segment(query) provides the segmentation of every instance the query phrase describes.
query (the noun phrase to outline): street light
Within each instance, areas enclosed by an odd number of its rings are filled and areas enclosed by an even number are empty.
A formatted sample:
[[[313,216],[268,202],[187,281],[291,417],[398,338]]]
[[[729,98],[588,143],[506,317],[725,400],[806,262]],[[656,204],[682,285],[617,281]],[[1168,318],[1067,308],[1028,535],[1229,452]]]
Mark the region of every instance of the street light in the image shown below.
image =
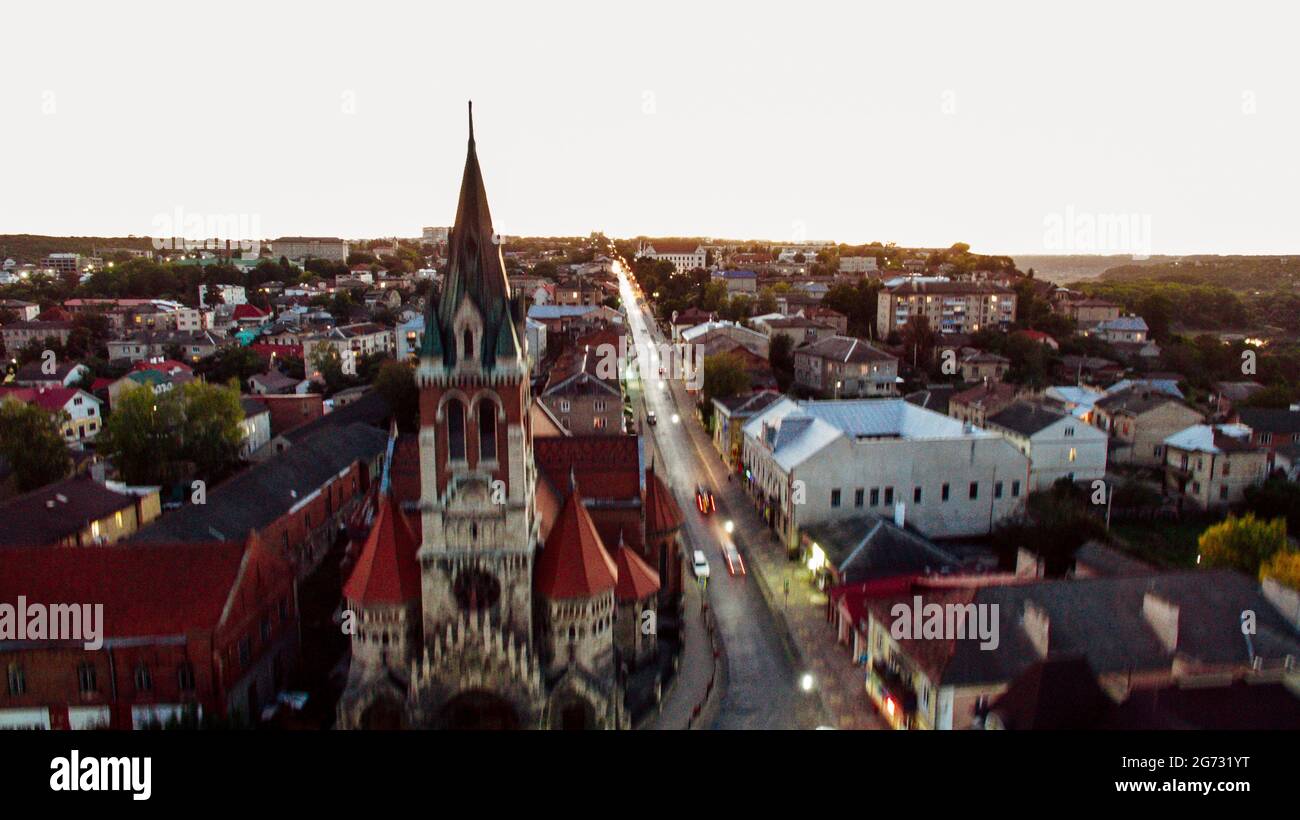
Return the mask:
[[[800,680],[800,688],[805,692],[811,692],[814,686],[815,681],[813,675],[810,673],[805,673]]]
[[[671,418],[672,423],[674,424],[678,424],[680,420],[680,418],[678,414],[673,414]]]
[[[729,535],[733,533],[735,528],[733,521],[727,520],[724,524],[724,531]]]

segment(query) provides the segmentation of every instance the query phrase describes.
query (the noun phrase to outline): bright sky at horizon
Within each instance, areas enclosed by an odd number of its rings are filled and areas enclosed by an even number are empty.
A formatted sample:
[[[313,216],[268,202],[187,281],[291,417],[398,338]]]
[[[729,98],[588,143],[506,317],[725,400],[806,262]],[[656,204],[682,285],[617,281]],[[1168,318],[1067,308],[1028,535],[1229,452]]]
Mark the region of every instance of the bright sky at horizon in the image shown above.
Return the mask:
[[[0,191],[0,232],[66,235],[156,235],[176,218],[239,216],[256,239],[284,235],[417,236],[422,226],[451,224],[464,157],[466,99],[473,99],[479,154],[498,232],[525,235],[700,236],[947,246],[960,240],[985,253],[1300,253],[1300,171],[1294,157],[1300,141],[1300,53],[1291,43],[1300,13],[1283,5],[1098,2],[1069,7],[1040,3],[660,3],[630,7],[598,3],[221,3],[55,3],[5,2],[6,76],[0,84],[6,160]]]

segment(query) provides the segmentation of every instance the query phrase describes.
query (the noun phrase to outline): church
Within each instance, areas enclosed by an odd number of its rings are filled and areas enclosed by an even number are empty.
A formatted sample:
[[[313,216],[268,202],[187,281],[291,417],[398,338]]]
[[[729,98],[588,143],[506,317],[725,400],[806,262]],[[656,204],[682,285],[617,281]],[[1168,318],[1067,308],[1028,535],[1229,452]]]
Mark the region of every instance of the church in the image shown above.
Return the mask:
[[[524,295],[512,295],[477,159],[471,110],[467,156],[441,290],[429,298],[416,378],[419,391],[419,436],[391,439],[383,477],[366,507],[342,597],[353,621],[349,675],[336,711],[339,728],[446,728],[451,729],[630,728],[632,694],[640,681],[657,680],[658,634],[681,620],[681,512],[637,436],[567,436],[541,430],[529,383],[534,365],[526,348]]]

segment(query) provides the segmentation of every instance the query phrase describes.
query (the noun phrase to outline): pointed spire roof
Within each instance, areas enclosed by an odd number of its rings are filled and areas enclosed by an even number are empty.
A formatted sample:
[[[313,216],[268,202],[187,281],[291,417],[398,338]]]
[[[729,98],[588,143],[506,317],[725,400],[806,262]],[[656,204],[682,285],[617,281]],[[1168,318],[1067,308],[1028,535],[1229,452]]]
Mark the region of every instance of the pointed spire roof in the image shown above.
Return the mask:
[[[621,602],[642,600],[658,592],[661,586],[659,575],[639,556],[623,543],[621,530],[619,544],[615,554],[615,562],[617,573],[615,592],[616,599]]]
[[[482,314],[488,340],[503,335],[499,324],[512,321],[509,308],[510,292],[499,241],[495,234],[476,150],[473,128],[471,101],[467,155],[455,220],[449,240],[448,262],[436,311],[431,304],[426,316],[426,329],[423,354],[433,356],[435,343],[429,336],[450,332],[455,314],[464,298],[468,297]],[[445,363],[452,365],[458,349],[453,340],[442,339],[440,346]],[[499,345],[482,345],[484,364],[493,362]]]
[[[592,598],[615,588],[618,569],[604,545],[576,487],[568,497],[546,540],[544,548],[537,560],[535,575],[536,591],[543,596],[552,599],[573,599]]]
[[[359,559],[344,587],[345,598],[352,604],[399,604],[418,599],[420,592],[420,572],[416,556],[419,544],[395,498],[386,494],[380,496],[376,514]]]
[[[646,472],[645,493],[645,527],[647,538],[653,535],[671,532],[681,527],[684,522],[684,517],[675,499],[651,466]]]

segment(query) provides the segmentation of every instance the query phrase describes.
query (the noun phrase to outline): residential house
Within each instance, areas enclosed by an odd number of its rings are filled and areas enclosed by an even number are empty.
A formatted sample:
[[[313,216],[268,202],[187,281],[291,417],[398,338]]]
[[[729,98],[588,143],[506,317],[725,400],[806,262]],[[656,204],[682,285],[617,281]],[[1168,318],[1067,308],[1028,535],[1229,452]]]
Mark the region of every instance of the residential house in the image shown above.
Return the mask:
[[[707,267],[707,252],[703,245],[694,241],[668,240],[641,241],[636,256],[671,262],[677,272],[686,272]]]
[[[11,357],[35,343],[40,344],[66,346],[70,334],[74,326],[71,321],[14,321],[0,327],[0,335],[3,339],[5,348]]]
[[[834,336],[834,330],[830,325],[799,315],[786,317],[782,316],[752,321],[756,329],[766,334],[770,339],[780,335],[785,335],[791,339],[792,346],[796,348],[819,339]]]
[[[1003,433],[1012,444],[1029,458],[1030,466],[1030,491],[1049,489],[1057,480],[1066,479],[1072,482],[1088,482],[1105,477],[1108,445],[1108,437],[1106,433],[1071,415],[1054,411],[1039,404],[1025,401],[1018,401],[987,418],[985,425],[987,429]]]
[[[1203,425],[1197,423],[1164,439],[1165,455],[1165,488],[1168,493],[1191,502],[1202,509],[1220,508],[1241,502],[1246,488],[1263,482],[1269,474],[1269,452],[1268,447],[1252,442],[1252,429],[1240,424]]]
[[[271,421],[270,410],[266,403],[257,399],[245,396],[241,398],[241,407],[244,416],[241,425],[240,458],[247,458],[271,441]]]
[[[748,419],[782,397],[780,393],[772,390],[764,390],[726,398],[713,399],[712,441],[727,468],[734,473],[743,473],[742,456],[744,435],[743,428]]]
[[[1009,406],[1023,394],[1024,390],[1020,386],[1001,382],[991,382],[975,386],[952,395],[947,402],[947,415],[961,422],[978,427],[984,427],[988,417],[997,413]]]
[[[102,404],[101,400],[81,389],[62,387],[0,387],[0,401],[17,401],[38,406],[54,418],[65,441],[71,443],[94,439],[103,425]]]
[[[1171,435],[1203,421],[1200,413],[1172,396],[1143,387],[1133,387],[1109,395],[1095,402],[1092,423],[1109,434],[1112,440],[1109,462],[1157,468],[1162,468],[1166,462],[1164,453],[1165,441]]]
[[[161,509],[158,488],[132,488],[86,475],[81,475],[55,482],[0,503],[0,519],[6,523],[0,530],[0,547],[33,546],[88,547],[109,544],[130,536],[160,515]]]
[[[86,365],[72,360],[57,360],[47,363],[43,358],[29,362],[17,369],[14,381],[18,386],[33,387],[70,387],[81,381],[92,372]]]
[[[594,350],[581,349],[567,352],[556,364],[549,374],[546,386],[536,399],[543,403],[569,435],[617,435],[623,433],[623,401],[618,379],[616,359],[612,367]]]
[[[862,339],[840,336],[829,336],[794,349],[794,385],[822,398],[870,398],[894,396],[898,394],[898,358],[875,348]]]
[[[994,353],[976,350],[971,350],[959,360],[959,367],[963,381],[970,382],[1000,382],[1009,370],[1011,364],[1010,359]]]

